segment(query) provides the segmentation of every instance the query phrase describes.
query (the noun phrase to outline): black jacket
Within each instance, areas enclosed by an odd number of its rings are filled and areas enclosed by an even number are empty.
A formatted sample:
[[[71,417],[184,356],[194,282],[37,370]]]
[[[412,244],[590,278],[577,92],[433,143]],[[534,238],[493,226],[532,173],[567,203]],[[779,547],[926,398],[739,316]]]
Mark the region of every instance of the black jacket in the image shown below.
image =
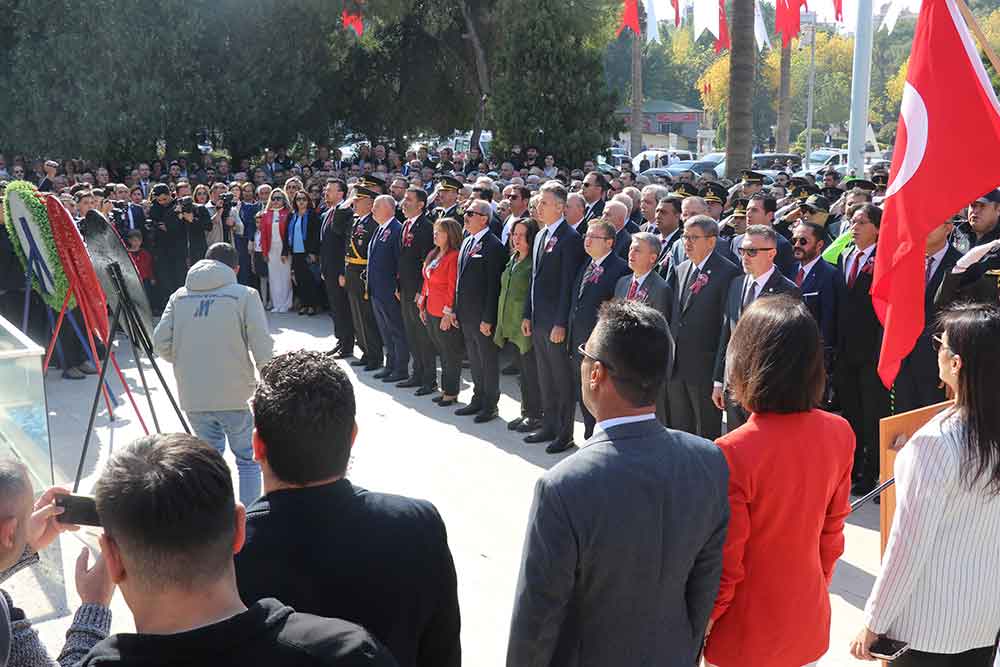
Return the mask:
[[[314,208],[308,211],[307,216],[306,231],[303,241],[304,253],[318,255],[320,252],[320,234],[322,223],[323,222],[317,210]],[[290,252],[293,247],[292,240],[293,228],[292,223],[292,214],[290,214],[286,233],[286,237],[283,241],[283,246],[288,248]]]
[[[627,263],[612,252],[602,261],[600,277],[582,286],[584,275],[591,262],[589,258],[581,266],[574,280],[571,294],[572,298],[567,336],[570,343],[570,350],[574,352],[579,345],[586,342],[597,323],[599,308],[604,302],[613,298],[616,284],[619,278],[631,272]]]
[[[478,329],[480,323],[497,324],[500,278],[508,259],[508,252],[496,236],[487,231],[481,239],[482,248],[469,256],[463,268],[460,260],[454,309],[461,326],[470,326]]]
[[[243,667],[249,665],[266,665],[270,667],[328,666],[333,667],[395,667],[397,663],[387,649],[362,627],[336,618],[322,618],[306,613],[299,613],[275,599],[266,599],[251,605],[246,612],[214,624],[189,631],[169,635],[115,634],[99,642],[82,660],[79,667],[94,667],[111,664],[142,667],[185,665],[189,667]]]
[[[433,238],[433,224],[426,214],[421,214],[401,238],[401,250],[399,260],[399,282],[401,295],[406,295],[412,302],[412,297],[421,289],[423,281],[422,269],[424,261],[430,251],[434,247]],[[407,221],[403,220],[401,224],[405,227]]]
[[[236,558],[237,583],[245,603],[277,595],[298,611],[348,620],[362,625],[387,645],[402,667],[457,667],[460,663],[460,621],[455,570],[443,521],[434,506],[426,501],[367,491],[344,479],[326,485],[273,492],[256,501],[247,511],[247,532],[245,545]]]
[[[848,259],[855,247],[851,246],[851,250],[843,253],[840,258],[839,265],[844,282],[842,291],[843,297],[838,310],[838,332],[837,359],[838,367],[843,364],[876,366],[878,361],[883,332],[882,326],[874,309],[870,293],[877,247],[872,251],[867,262],[860,268],[853,287],[848,287],[846,270]]]
[[[320,228],[320,255],[322,271],[325,280],[336,280],[338,276],[343,275],[345,265],[344,261],[347,237],[350,235],[354,220],[353,210],[348,206],[328,209],[322,218]]]
[[[525,302],[524,318],[532,320],[532,327],[544,333],[556,326],[568,327],[573,283],[579,269],[585,258],[589,261],[584,252],[582,238],[564,219],[558,226],[532,254],[533,274],[528,297]],[[537,235],[541,235],[545,232],[541,228]]]

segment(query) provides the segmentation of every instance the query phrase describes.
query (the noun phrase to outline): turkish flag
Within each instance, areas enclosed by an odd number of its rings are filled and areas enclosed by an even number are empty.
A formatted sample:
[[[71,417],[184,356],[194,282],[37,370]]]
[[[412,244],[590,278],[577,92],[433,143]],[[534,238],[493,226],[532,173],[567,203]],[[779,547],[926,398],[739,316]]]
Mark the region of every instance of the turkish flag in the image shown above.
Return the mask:
[[[680,0],[671,0],[672,5],[674,10],[675,18],[675,27],[680,27],[681,21]]]
[[[835,13],[835,20],[842,22],[843,20],[843,0],[833,0],[834,7]]]
[[[342,13],[342,24],[345,29],[353,29],[358,37],[362,36],[364,30],[362,16],[360,13],[350,13],[345,9]]]
[[[720,53],[724,49],[730,49],[731,45],[728,27],[728,23],[725,8],[725,0],[719,0],[719,35],[715,45],[715,49],[716,53]]]
[[[631,28],[636,36],[640,36],[640,29],[638,7],[638,0],[624,0],[623,16],[622,23],[615,35],[620,35],[626,27]]]
[[[924,0],[916,28],[902,100],[900,117],[885,201],[871,294],[876,311],[885,328],[878,368],[884,386],[891,387],[903,359],[912,349],[925,324],[924,301],[925,242],[930,232],[968,204],[1000,184],[1000,163],[982,157],[1000,153],[1000,106],[970,33],[954,0]],[[955,164],[977,165],[975,169],[964,170],[962,178],[954,179]]]
[[[776,0],[775,30],[782,35],[782,41],[783,47],[787,47],[793,38],[799,35],[800,31],[800,14],[802,7],[807,7],[805,0]]]

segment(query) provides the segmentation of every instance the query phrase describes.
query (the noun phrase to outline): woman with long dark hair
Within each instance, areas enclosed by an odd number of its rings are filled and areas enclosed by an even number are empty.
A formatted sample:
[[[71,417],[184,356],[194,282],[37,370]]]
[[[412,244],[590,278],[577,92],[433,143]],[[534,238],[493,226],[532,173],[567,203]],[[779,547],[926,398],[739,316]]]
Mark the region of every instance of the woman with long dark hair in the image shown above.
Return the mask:
[[[292,211],[288,222],[286,243],[291,252],[294,283],[299,302],[299,315],[315,315],[323,299],[311,266],[318,262],[320,219],[307,192],[299,189],[292,199]]]
[[[892,663],[894,667],[952,666],[957,667],[987,667],[992,664],[1000,623],[1000,403],[996,382],[1000,374],[1000,308],[992,304],[961,304],[941,314],[941,333],[937,336],[939,376],[955,395],[955,405],[933,418],[910,438],[895,459],[896,509],[881,569],[865,608],[865,626],[850,646],[855,658],[871,660],[870,646],[880,634],[909,644],[910,649]]]
[[[433,225],[433,239],[435,247],[428,253],[423,269],[424,281],[418,303],[421,318],[441,360],[442,369],[441,384],[441,395],[432,399],[442,407],[450,406],[456,402],[460,387],[462,348],[463,343],[462,334],[454,323],[453,309],[458,271],[458,252],[462,242],[462,227],[454,218],[441,218]]]

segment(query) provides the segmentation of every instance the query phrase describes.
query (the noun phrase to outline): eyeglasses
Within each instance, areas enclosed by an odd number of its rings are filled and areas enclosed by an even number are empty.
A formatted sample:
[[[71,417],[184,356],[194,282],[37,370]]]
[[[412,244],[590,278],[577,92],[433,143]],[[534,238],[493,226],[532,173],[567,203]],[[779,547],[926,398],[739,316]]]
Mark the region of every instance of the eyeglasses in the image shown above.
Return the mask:
[[[794,237],[791,241],[792,245],[797,246],[802,245],[800,246],[805,246],[809,244],[809,239],[801,237]]]
[[[611,240],[614,238],[612,237],[605,236],[593,234],[587,233],[584,237],[585,239],[594,240]]]
[[[486,217],[486,214],[477,211],[469,210],[471,211],[466,211],[464,214],[465,217],[474,216],[479,216]]]
[[[684,242],[689,242],[693,243],[696,241],[709,238],[713,238],[715,236],[700,236],[683,234],[681,237]]]
[[[748,248],[738,247],[737,250],[738,253],[741,257],[745,255],[752,258],[757,256],[761,252],[775,249],[774,247],[754,248]]]
[[[609,373],[614,373],[614,368],[605,361],[590,353],[585,348],[585,344],[578,345],[577,352],[583,357],[593,362],[600,362],[604,367],[608,369]]]

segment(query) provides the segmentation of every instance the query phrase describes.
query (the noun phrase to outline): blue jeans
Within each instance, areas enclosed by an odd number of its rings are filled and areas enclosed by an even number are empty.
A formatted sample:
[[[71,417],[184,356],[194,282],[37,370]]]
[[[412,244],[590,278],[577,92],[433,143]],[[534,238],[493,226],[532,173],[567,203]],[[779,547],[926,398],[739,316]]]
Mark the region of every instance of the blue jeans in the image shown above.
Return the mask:
[[[208,444],[215,447],[222,455],[228,438],[229,446],[236,458],[239,482],[239,499],[247,507],[261,495],[261,474],[259,466],[253,459],[252,443],[253,417],[249,409],[223,411],[204,411],[186,412],[189,422],[196,435]]]

